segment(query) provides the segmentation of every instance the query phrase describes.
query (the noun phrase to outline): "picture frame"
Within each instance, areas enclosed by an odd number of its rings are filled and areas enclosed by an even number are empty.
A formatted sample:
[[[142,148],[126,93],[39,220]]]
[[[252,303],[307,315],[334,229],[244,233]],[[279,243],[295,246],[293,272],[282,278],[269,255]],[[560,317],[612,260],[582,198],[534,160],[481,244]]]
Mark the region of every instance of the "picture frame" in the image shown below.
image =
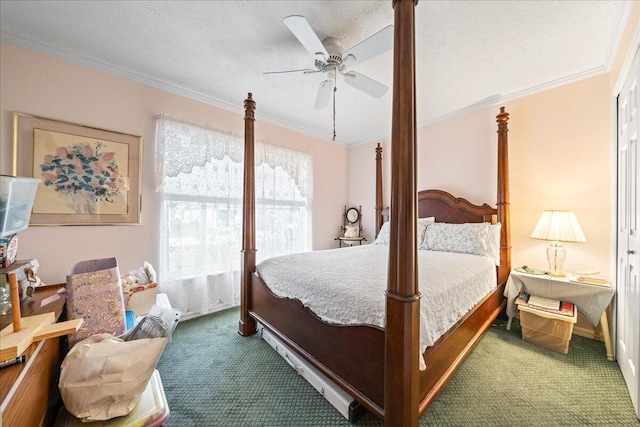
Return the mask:
[[[139,136],[82,125],[18,112],[13,112],[13,154],[12,175],[41,179],[37,190],[29,225],[121,225],[141,223],[141,187],[143,138]]]

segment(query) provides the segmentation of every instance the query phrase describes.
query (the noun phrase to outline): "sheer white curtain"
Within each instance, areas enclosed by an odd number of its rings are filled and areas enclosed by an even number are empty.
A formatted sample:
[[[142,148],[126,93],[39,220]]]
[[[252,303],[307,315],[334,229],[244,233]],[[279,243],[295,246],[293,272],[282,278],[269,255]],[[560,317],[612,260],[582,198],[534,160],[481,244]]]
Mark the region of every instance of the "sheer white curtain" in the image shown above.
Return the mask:
[[[158,116],[156,133],[156,183],[162,197],[159,279],[160,290],[167,293],[173,306],[182,310],[188,317],[213,312],[239,303],[239,279],[242,219],[243,141],[241,137],[224,130],[207,127],[165,116]],[[258,261],[267,257],[310,250],[311,245],[312,159],[308,154],[259,141],[256,145],[256,239]]]

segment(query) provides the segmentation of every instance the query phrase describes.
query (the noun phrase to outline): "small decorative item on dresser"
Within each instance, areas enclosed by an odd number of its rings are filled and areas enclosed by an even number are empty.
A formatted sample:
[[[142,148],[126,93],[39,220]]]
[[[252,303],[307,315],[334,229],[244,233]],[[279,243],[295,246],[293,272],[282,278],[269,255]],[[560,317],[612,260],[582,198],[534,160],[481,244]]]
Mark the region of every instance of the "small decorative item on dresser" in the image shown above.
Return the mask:
[[[121,279],[126,311],[132,311],[137,316],[146,315],[156,302],[157,296],[157,287],[156,272],[149,262],[145,262],[143,267],[139,269],[133,270]]]

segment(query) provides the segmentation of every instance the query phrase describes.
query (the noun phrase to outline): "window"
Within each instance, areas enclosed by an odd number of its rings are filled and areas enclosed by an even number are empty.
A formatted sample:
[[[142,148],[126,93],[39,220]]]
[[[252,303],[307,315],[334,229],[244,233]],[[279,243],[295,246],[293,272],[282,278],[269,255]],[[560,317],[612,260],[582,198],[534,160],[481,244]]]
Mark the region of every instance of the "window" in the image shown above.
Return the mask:
[[[222,131],[160,116],[157,126],[157,180],[163,196],[161,217],[160,244],[160,286],[169,294],[172,304],[188,313],[207,313],[238,303],[241,251],[243,167],[243,141],[241,137]],[[256,242],[258,262],[267,257],[310,250],[311,245],[310,237],[312,182],[312,159],[306,153],[260,142],[256,146]]]

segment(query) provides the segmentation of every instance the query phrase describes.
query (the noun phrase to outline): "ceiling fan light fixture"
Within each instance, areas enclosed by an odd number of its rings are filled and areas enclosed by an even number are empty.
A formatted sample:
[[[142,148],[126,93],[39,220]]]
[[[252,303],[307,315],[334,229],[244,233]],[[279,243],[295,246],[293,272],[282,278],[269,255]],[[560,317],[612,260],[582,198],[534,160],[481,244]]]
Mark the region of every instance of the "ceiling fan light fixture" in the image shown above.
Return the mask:
[[[325,80],[320,83],[316,97],[314,105],[314,109],[320,109],[325,108],[328,104],[330,97],[332,91],[333,85],[331,80]]]
[[[294,15],[284,18],[284,23],[308,52],[314,57],[315,70],[295,70],[279,72],[264,73],[269,74],[302,71],[306,73],[326,73],[326,79],[320,83],[314,105],[314,109],[326,108],[333,93],[333,141],[336,137],[335,127],[336,107],[337,73],[343,74],[346,84],[376,98],[382,97],[388,90],[387,86],[373,79],[354,71],[349,71],[346,67],[358,64],[391,49],[393,45],[393,25],[389,25],[356,45],[345,51],[341,40],[335,37],[326,37],[322,42],[303,16]]]

